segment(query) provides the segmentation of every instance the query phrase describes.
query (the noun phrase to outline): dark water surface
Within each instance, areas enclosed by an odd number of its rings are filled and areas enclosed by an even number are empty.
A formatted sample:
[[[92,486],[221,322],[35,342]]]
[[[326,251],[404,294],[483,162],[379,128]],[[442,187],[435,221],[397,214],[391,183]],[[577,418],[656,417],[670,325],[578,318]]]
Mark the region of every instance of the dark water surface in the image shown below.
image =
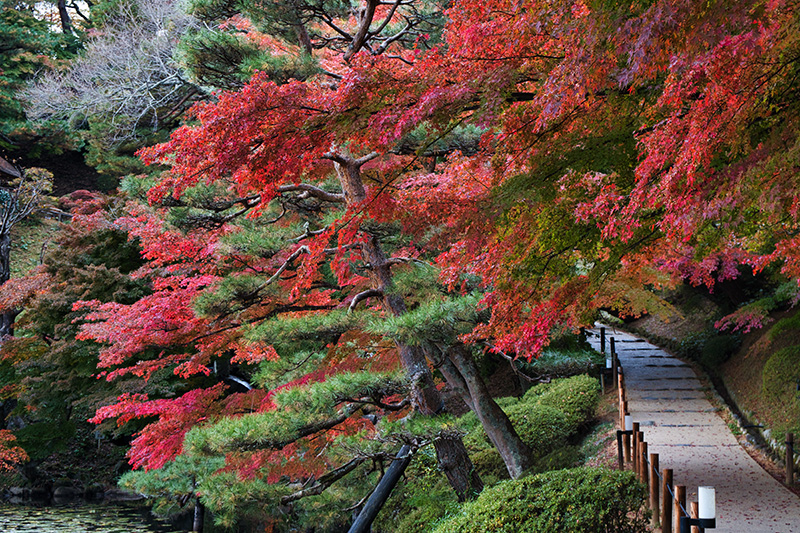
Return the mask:
[[[72,507],[60,506],[37,507],[20,505],[0,504],[0,532],[7,533],[15,532],[24,533],[82,533],[86,532],[107,533],[173,533],[184,532],[187,530],[177,529],[167,521],[155,519],[149,513],[149,509],[116,504],[112,505],[84,505]]]

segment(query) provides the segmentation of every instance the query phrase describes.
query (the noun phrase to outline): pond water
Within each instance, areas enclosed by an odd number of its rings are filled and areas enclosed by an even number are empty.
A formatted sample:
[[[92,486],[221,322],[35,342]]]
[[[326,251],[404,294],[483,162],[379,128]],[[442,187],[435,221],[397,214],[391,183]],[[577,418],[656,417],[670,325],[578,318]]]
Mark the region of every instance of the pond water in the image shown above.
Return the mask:
[[[0,504],[0,530],[4,533],[16,532],[21,533],[85,533],[89,532],[106,533],[172,533],[185,532],[185,529],[178,529],[167,521],[153,518],[148,508],[120,505],[85,505],[73,507],[60,506],[37,507],[20,505]]]

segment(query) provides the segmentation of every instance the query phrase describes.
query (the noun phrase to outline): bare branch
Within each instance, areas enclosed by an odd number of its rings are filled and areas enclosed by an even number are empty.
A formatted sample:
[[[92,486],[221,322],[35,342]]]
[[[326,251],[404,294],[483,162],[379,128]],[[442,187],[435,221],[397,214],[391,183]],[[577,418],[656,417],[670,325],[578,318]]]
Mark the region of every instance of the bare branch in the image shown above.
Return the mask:
[[[384,19],[381,25],[374,31],[370,32],[370,36],[377,36],[384,30],[391,20],[396,12],[398,7],[402,4],[402,0],[397,0],[391,4],[392,6],[389,12]],[[387,2],[378,2],[379,5],[387,5]]]
[[[378,157],[380,154],[376,152],[372,152],[360,158],[356,159],[338,152],[329,151],[325,153],[321,158],[333,161],[343,166],[350,167],[355,167],[357,168]]]
[[[313,185],[302,183],[278,186],[278,192],[283,193],[297,191],[301,191],[307,195],[326,201],[336,203],[345,203],[345,198],[343,194],[331,193]]]
[[[320,494],[334,483],[348,474],[366,460],[366,457],[356,457],[344,465],[329,472],[320,477],[311,487],[300,490],[281,498],[281,504],[285,505],[292,502],[307,496],[318,495]]]
[[[404,257],[394,257],[389,259],[385,263],[386,265],[391,266],[400,264],[411,263],[416,263],[427,266],[432,266],[426,262],[416,258]]]
[[[271,284],[278,279],[281,274],[285,271],[292,262],[304,253],[310,253],[309,247],[305,246],[301,246],[291,254],[283,264],[279,268],[263,285],[266,286]]]
[[[355,160],[354,163],[357,166],[362,166],[366,163],[378,157],[380,155],[376,152],[371,152],[371,153],[364,156],[360,158]]]
[[[319,235],[327,231],[328,227],[323,228],[318,230],[309,231],[306,227],[306,231],[301,235],[290,240],[290,242],[299,242],[313,236]]]
[[[348,313],[352,313],[360,302],[370,298],[381,297],[384,295],[383,291],[376,289],[370,289],[362,292],[356,295],[351,302],[348,308]]]

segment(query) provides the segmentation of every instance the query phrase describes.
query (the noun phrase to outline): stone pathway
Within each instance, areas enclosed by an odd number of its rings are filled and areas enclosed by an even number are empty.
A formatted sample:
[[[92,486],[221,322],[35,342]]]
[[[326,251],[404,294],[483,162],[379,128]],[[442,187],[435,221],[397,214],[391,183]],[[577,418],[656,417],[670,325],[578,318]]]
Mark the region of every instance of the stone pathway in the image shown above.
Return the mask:
[[[606,349],[608,353],[610,336],[615,338],[617,352],[624,371],[628,406],[634,422],[639,422],[650,453],[659,453],[660,469],[673,468],[674,484],[687,486],[687,502],[696,501],[697,486],[715,486],[716,492],[717,528],[711,531],[733,533],[800,533],[800,499],[764,471],[740,446],[725,423],[707,399],[701,383],[692,368],[652,344],[626,333],[606,327]],[[599,327],[591,331],[589,342],[599,351],[600,340]]]

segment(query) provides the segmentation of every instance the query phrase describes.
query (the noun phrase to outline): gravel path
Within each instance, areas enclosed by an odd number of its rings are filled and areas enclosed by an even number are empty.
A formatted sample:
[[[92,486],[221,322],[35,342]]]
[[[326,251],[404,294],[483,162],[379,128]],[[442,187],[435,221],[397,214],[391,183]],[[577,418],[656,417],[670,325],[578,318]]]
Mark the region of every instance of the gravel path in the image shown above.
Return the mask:
[[[713,485],[716,490],[717,528],[711,531],[738,533],[800,533],[800,499],[768,474],[742,449],[726,424],[707,399],[702,385],[692,368],[656,346],[624,332],[606,327],[606,351],[611,337],[615,338],[617,352],[624,371],[629,411],[634,421],[639,423],[650,453],[659,453],[660,469],[673,468],[674,484],[687,486],[687,502],[696,501],[697,486]],[[600,340],[598,328],[590,332],[589,341],[599,351]]]

